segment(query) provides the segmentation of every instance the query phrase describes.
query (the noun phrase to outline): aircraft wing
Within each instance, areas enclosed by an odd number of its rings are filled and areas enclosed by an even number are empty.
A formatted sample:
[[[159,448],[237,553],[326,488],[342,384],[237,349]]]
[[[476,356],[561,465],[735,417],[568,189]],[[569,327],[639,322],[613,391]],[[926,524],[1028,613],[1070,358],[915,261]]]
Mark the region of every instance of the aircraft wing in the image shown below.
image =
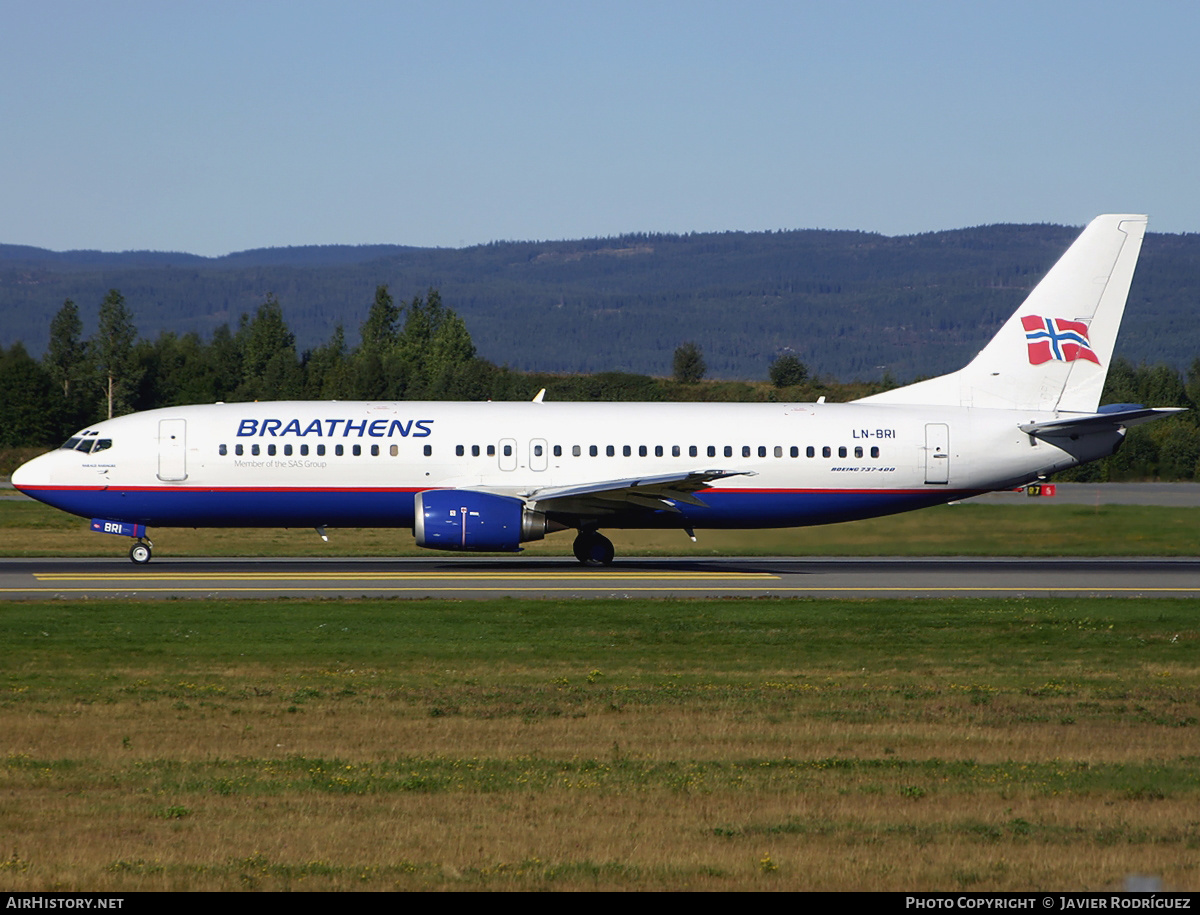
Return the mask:
[[[541,511],[577,512],[581,513],[621,511],[632,507],[679,512],[678,502],[700,506],[706,504],[694,494],[714,481],[738,475],[753,475],[753,473],[713,469],[707,470],[603,481],[567,486],[539,488],[524,491],[518,494]]]
[[[1022,431],[1039,438],[1068,436],[1075,437],[1135,426],[1182,411],[1185,408],[1147,408],[1140,405],[1122,404],[1091,414],[1082,414],[1048,421],[1024,423],[1019,426]]]

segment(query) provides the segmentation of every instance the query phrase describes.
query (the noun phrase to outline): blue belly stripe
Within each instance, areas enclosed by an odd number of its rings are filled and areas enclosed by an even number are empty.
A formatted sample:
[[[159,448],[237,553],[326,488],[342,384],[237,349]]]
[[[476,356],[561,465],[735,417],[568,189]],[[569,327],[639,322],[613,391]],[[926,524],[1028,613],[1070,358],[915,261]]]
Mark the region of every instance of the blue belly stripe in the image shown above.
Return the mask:
[[[151,526],[202,527],[412,527],[415,489],[210,489],[186,487],[107,489],[58,487],[28,488],[25,493],[57,508],[87,518],[102,518]],[[706,503],[703,507],[679,502],[679,513],[632,508],[600,519],[602,527],[625,528],[759,528],[800,526],[861,519],[911,510],[979,494],[975,491],[949,490],[940,487],[927,490],[707,490],[698,495]]]

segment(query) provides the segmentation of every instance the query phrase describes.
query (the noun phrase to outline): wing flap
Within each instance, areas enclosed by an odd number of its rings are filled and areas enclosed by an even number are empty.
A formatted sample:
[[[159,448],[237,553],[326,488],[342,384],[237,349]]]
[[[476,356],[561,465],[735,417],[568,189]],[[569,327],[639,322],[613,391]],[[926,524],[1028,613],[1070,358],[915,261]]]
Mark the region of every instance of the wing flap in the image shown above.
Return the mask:
[[[518,494],[541,511],[568,510],[574,511],[589,503],[608,511],[630,506],[652,510],[680,511],[674,503],[683,503],[702,507],[706,504],[694,494],[717,480],[740,475],[753,475],[752,472],[712,469],[644,477],[599,481],[568,486],[533,489]]]

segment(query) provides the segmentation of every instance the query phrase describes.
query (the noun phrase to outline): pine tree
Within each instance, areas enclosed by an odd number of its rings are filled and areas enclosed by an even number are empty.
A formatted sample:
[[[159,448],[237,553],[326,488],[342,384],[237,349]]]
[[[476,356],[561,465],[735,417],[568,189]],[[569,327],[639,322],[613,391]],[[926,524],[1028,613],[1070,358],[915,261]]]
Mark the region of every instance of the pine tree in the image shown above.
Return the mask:
[[[399,395],[413,400],[422,397],[439,398],[453,395],[458,387],[458,378],[475,357],[475,348],[464,322],[454,311],[444,306],[437,289],[430,289],[424,299],[416,296],[406,309],[404,323],[397,342],[397,377],[400,387]]]
[[[686,342],[675,349],[673,360],[673,377],[678,383],[693,384],[702,380],[707,370],[707,367],[699,347],[695,342]]]
[[[306,354],[304,361],[306,376],[306,397],[310,399],[349,399],[357,396],[355,382],[352,376],[352,367],[346,345],[343,327],[339,324],[328,342],[322,346]]]
[[[284,320],[280,303],[273,294],[269,294],[251,320],[244,315],[237,335],[242,357],[242,381],[236,393],[238,397],[246,399],[290,399],[301,395],[302,374],[295,350],[295,339]]]
[[[361,399],[380,399],[392,395],[392,383],[396,370],[397,328],[400,312],[385,284],[376,287],[375,298],[365,322],[361,327],[361,344],[353,357],[353,395]]]
[[[61,388],[64,399],[70,399],[72,384],[82,377],[85,371],[85,349],[82,339],[83,327],[78,308],[71,299],[66,299],[50,323],[50,340],[43,364],[48,373]]]
[[[808,377],[808,369],[794,354],[786,353],[777,357],[771,364],[769,370],[769,378],[777,389],[804,383]]]
[[[138,382],[140,373],[136,371],[133,356],[133,347],[137,334],[132,315],[119,291],[111,288],[99,309],[99,326],[90,348],[94,359],[98,379],[103,390],[109,420],[118,412],[128,412],[130,395]]]
[[[56,383],[39,363],[29,356],[22,343],[17,342],[7,351],[0,349],[0,391],[4,392],[0,400],[0,447],[23,446],[33,444],[47,445],[57,435],[52,404],[56,390]]]
[[[383,355],[391,352],[395,348],[397,337],[397,325],[400,313],[386,285],[380,285],[376,287],[375,297],[367,318],[360,330],[361,336],[361,351]]]

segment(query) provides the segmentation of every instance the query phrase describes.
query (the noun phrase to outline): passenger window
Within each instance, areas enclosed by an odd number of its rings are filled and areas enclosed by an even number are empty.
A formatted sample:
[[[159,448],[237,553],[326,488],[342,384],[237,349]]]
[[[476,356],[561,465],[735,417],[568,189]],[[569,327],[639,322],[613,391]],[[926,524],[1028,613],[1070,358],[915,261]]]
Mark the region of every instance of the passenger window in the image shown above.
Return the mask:
[[[471,445],[471,455],[474,457],[478,457],[480,454],[480,447],[477,445]]]
[[[344,446],[341,444],[337,444],[335,447],[335,456],[344,456]]]
[[[689,457],[693,457],[693,458],[698,456],[698,447],[694,445],[688,447]]]
[[[361,456],[362,452],[361,445],[355,443],[352,447],[352,454],[356,457]]]
[[[323,444],[319,444],[317,447],[317,456],[324,456],[326,452],[326,446]]]
[[[432,446],[427,443],[424,447],[423,452],[426,457],[432,456]],[[506,446],[506,451],[509,451],[509,446]]]
[[[743,445],[741,451],[741,457],[747,458],[751,456],[751,447]]]
[[[543,446],[537,443],[534,447],[534,455],[540,458],[543,454]]]
[[[711,458],[716,456],[716,446],[710,445],[707,448],[707,456]]]
[[[877,446],[873,446],[870,451],[870,456],[873,458],[879,458],[879,449]]]
[[[854,450],[854,456],[857,458],[863,458],[863,450],[861,446],[856,446]]]
[[[227,455],[227,445],[222,443],[219,447],[219,453],[222,457]]]
[[[823,446],[822,451],[822,457],[828,458],[832,456],[832,449],[828,446]]]
[[[309,456],[309,446],[306,444],[302,444],[300,447],[300,456]]]
[[[809,459],[815,457],[815,448],[812,446],[808,446],[806,449],[806,455]]]
[[[257,442],[251,445],[251,452],[252,456],[259,456],[261,452],[260,450],[260,446]]]
[[[627,457],[631,456],[632,450],[630,445],[624,445],[622,451],[623,456]]]
[[[839,446],[838,451],[838,456],[841,458],[845,458],[847,455],[847,450],[846,446]]]
[[[456,456],[460,456],[460,457],[465,455],[465,450],[464,446],[460,444],[456,446],[455,452]]]
[[[726,458],[733,457],[733,446],[725,445],[723,451],[723,453]]]
[[[389,452],[390,456],[394,457],[398,456],[399,450],[397,444],[394,443],[390,445]]]
[[[782,446],[775,446],[774,451],[774,457],[779,458],[783,457],[783,450]]]
[[[513,452],[512,445],[506,443],[503,447],[503,453],[505,457],[512,456]],[[430,446],[426,446],[427,450]]]
[[[291,456],[293,453],[293,446],[290,444],[284,444],[284,456]]]
[[[681,450],[679,445],[673,445],[671,453],[673,457],[681,457]]]
[[[609,444],[606,448],[606,455],[610,457],[615,456],[615,446]]]
[[[488,457],[495,457],[496,453],[494,445],[487,445],[486,452]]]
[[[659,445],[655,446],[654,453],[655,457],[664,457],[664,451],[663,446]]]
[[[799,458],[799,450],[798,446],[791,446],[789,450],[789,456],[792,458]]]
[[[235,456],[243,456],[244,452],[244,446],[240,443],[235,445]]]
[[[268,449],[267,450],[268,456],[275,456],[277,451],[276,445],[272,443],[268,445]]]
[[[553,448],[553,456],[558,457],[562,457],[562,447],[559,445],[555,445]]]
[[[593,457],[598,456],[598,446],[592,444],[589,448],[589,455]]]
[[[371,444],[371,456],[379,456],[380,452],[379,445],[377,444]]]

